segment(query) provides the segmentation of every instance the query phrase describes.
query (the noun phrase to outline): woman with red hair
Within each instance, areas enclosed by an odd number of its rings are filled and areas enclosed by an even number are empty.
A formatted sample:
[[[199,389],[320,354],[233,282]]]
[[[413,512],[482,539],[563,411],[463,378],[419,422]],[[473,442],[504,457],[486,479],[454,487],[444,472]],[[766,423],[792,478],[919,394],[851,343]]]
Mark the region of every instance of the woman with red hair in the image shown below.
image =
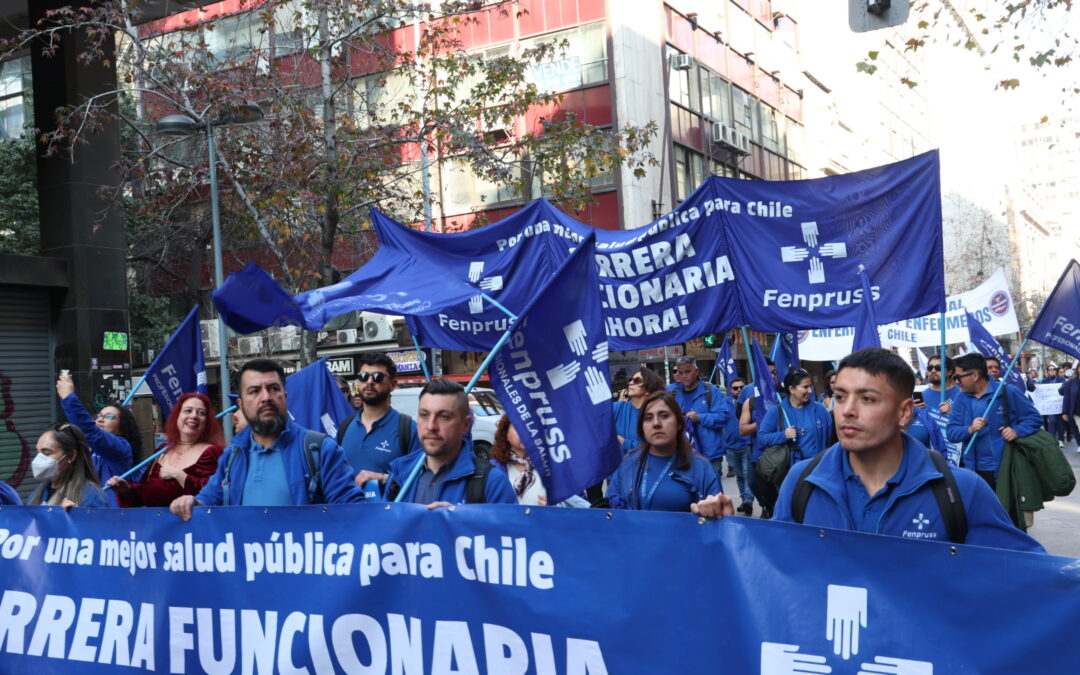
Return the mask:
[[[138,483],[131,483],[115,475],[106,482],[116,493],[121,507],[167,507],[180,495],[196,495],[216,470],[224,442],[223,432],[209,398],[196,392],[183,395],[170,412],[165,424],[168,447],[155,459]]]

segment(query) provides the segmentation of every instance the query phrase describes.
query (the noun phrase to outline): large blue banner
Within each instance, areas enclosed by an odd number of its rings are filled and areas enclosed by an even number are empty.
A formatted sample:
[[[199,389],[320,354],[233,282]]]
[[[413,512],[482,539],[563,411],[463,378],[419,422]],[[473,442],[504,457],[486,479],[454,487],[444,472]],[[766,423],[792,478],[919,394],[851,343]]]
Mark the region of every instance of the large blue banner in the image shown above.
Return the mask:
[[[596,292],[597,276],[592,260],[593,238],[589,235],[512,326],[510,339],[496,354],[488,371],[492,385],[523,443],[544,484],[549,502],[554,504],[603,481],[615,470],[623,456],[615,432],[608,361],[609,346]]]
[[[165,346],[146,370],[145,380],[162,411],[163,417],[167,417],[172,408],[183,394],[193,392],[207,395],[206,373],[199,326],[198,305],[192,309]]]
[[[288,413],[296,423],[305,428],[322,432],[332,437],[336,437],[339,424],[356,412],[343,394],[334,377],[330,372],[325,357],[286,377],[285,384],[288,401]]]
[[[1080,264],[1075,260],[1071,260],[1041,310],[1028,334],[1031,339],[1080,359]]]
[[[187,524],[162,509],[51,509],[44,507],[4,507],[0,512],[0,650],[5,673],[344,673],[419,675],[480,674],[591,675],[639,673],[1076,673],[1080,666],[1071,635],[1080,621],[1080,582],[1075,559],[837,531],[743,518],[704,522],[690,514],[478,505],[432,510],[413,504],[363,504],[333,507],[198,508]]]
[[[713,178],[716,202],[725,222],[725,229],[747,323],[757,330],[775,331],[852,326],[853,308],[863,294],[855,282],[860,264],[873,271],[875,311],[881,324],[943,311],[945,303],[938,152],[934,151],[904,161],[856,173],[802,181],[776,182]]]

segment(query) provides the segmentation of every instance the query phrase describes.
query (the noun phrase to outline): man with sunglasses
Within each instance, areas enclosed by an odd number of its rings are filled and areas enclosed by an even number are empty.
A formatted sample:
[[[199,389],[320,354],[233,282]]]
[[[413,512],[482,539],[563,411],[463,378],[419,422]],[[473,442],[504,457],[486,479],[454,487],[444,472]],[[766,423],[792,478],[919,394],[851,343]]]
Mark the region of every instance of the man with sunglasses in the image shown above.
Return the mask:
[[[350,464],[357,473],[355,479],[357,484],[362,487],[370,480],[385,482],[391,461],[421,447],[417,434],[417,426],[414,420],[391,407],[391,395],[396,386],[396,365],[385,354],[368,352],[359,356],[360,368],[358,375],[359,392],[364,407],[356,414],[347,419],[339,428],[338,439]]]
[[[962,393],[955,399],[946,430],[948,441],[965,444],[962,456],[963,465],[979,474],[991,487],[995,487],[997,472],[1001,461],[1005,443],[1035,433],[1043,422],[1032,402],[1015,387],[1006,386],[988,376],[985,357],[976,353],[969,353],[955,359],[955,378]],[[997,389],[1005,386],[997,397],[990,412],[986,414],[986,408]],[[1003,410],[1007,403],[1007,421]],[[969,443],[974,435],[974,444]]]
[[[944,415],[950,415],[952,408],[952,403],[961,390],[956,386],[944,386],[951,384],[954,372],[953,360],[946,357],[945,364],[945,377],[942,376],[941,355],[931,355],[927,361],[927,376],[928,388],[921,392],[922,401],[916,401],[917,407],[928,407]]]

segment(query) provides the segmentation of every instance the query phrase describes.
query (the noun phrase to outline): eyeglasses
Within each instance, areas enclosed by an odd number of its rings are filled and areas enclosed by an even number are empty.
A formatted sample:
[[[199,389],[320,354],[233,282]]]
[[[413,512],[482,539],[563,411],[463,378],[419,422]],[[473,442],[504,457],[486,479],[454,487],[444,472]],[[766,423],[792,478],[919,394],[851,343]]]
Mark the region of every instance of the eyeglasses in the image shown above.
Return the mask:
[[[931,365],[927,366],[928,373],[929,371],[933,371],[940,372],[941,370],[941,366],[939,365]]]
[[[959,373],[959,372],[954,375],[954,379],[958,382],[963,380],[964,378],[977,372],[978,371],[971,371],[964,373]]]
[[[358,375],[358,379],[362,382],[366,382],[370,379],[377,384],[382,382],[389,377],[385,372],[360,372]]]
[[[117,419],[117,415],[113,413],[98,413],[94,419],[99,420],[113,421]]]
[[[732,385],[731,388],[732,391],[738,391],[740,390],[744,387],[740,385]]]
[[[639,376],[635,376],[635,377],[629,380],[629,384],[639,385],[643,384],[643,378]]]

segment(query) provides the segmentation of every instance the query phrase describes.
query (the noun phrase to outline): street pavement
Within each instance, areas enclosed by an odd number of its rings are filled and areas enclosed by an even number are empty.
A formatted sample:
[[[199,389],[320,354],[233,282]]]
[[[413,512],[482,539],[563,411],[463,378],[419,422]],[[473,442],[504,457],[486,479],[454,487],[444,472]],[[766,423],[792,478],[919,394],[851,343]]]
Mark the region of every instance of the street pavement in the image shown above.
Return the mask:
[[[1034,525],[1028,530],[1029,534],[1039,541],[1051,554],[1080,558],[1080,485],[1070,495],[1064,498],[1058,497],[1046,504],[1044,509],[1035,514]],[[1080,483],[1080,456],[1077,452],[1076,440],[1066,444],[1064,451]],[[723,477],[722,484],[724,493],[732,498],[733,504],[737,507],[741,502],[735,478]],[[760,509],[755,501],[754,517],[760,516]]]

